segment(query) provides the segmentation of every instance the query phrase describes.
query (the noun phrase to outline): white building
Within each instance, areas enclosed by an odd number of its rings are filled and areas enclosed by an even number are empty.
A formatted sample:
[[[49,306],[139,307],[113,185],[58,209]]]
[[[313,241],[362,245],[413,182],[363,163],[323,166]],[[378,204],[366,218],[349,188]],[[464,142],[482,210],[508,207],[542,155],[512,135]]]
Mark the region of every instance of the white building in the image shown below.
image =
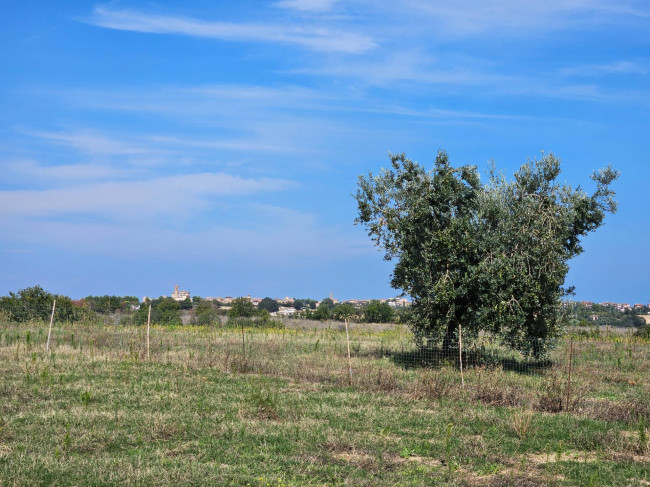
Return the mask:
[[[191,299],[190,296],[190,292],[186,291],[179,291],[178,286],[179,285],[175,285],[174,290],[175,291],[171,294],[171,298],[177,301],[183,301],[188,298]]]

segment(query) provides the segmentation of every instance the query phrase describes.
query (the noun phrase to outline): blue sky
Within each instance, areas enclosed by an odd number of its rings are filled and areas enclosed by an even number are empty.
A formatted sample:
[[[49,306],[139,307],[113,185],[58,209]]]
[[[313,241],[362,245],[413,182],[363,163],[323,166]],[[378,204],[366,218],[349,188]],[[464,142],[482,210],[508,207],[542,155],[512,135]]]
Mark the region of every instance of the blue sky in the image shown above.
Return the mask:
[[[13,2],[0,16],[0,168],[0,294],[36,284],[76,298],[90,294],[169,295],[175,283],[199,296],[235,295],[360,298],[395,296],[388,283],[391,269],[360,227],[353,226],[356,208],[353,194],[358,176],[387,165],[389,152],[404,152],[429,167],[439,149],[445,149],[455,164],[475,164],[484,171],[492,160],[509,174],[542,151],[556,153],[563,161],[562,180],[590,189],[591,171],[610,163],[623,174],[616,185],[620,211],[585,241],[586,252],[572,261],[567,283],[576,285],[577,299],[650,302],[650,6],[644,1],[608,0],[491,0],[375,2],[323,0],[283,0],[279,1],[95,2]]]

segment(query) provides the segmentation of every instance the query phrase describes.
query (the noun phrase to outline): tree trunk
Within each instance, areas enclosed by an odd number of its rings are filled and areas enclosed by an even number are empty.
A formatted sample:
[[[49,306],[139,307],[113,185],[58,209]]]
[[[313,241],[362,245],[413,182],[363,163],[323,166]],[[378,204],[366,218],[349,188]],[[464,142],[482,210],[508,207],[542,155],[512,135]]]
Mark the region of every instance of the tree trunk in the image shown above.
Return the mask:
[[[445,358],[451,357],[453,353],[452,349],[456,342],[455,334],[458,327],[458,324],[454,322],[450,322],[447,327],[442,346],[443,353]]]

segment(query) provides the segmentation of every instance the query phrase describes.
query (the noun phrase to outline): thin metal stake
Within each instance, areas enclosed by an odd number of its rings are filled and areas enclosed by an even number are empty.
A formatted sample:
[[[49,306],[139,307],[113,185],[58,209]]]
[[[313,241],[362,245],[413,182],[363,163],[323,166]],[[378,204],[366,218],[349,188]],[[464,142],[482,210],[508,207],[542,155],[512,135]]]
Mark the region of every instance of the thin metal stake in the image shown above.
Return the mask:
[[[244,323],[242,319],[241,323],[242,341],[242,348],[243,360],[245,361],[246,356],[245,347],[245,340],[244,327]]]
[[[570,408],[571,379],[572,364],[573,352],[573,338],[570,339],[569,357],[568,370],[567,391],[566,408],[568,412]]]
[[[48,336],[46,348],[46,351],[50,352],[50,347],[51,333],[52,329],[55,310],[56,302],[56,300],[54,300],[52,309],[50,322],[49,325]]]
[[[150,327],[151,309],[151,305],[149,305],[148,313],[147,330],[146,340],[147,360],[151,359],[150,358]]]
[[[346,317],[345,322],[346,333],[347,347],[348,360],[349,370],[349,379],[350,385],[352,382],[352,369],[351,362],[350,345],[348,327],[348,320]]]
[[[462,352],[462,331],[460,323],[459,326],[459,355],[460,371],[462,387],[463,389],[465,388],[464,381],[463,369]]]

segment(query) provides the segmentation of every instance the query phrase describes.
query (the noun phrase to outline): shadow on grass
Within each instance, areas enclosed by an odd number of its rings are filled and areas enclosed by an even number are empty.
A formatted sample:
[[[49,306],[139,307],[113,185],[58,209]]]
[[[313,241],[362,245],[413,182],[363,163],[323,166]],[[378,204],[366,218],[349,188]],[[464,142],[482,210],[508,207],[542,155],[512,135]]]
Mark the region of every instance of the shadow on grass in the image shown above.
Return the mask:
[[[540,359],[506,357],[493,350],[469,350],[462,353],[463,368],[484,367],[499,367],[507,371],[511,371],[523,374],[538,374],[553,366],[553,362],[549,359],[544,358]],[[404,368],[431,368],[450,367],[459,368],[460,363],[458,350],[447,350],[440,348],[424,348],[410,351],[382,351],[382,355],[391,359],[395,364]]]

